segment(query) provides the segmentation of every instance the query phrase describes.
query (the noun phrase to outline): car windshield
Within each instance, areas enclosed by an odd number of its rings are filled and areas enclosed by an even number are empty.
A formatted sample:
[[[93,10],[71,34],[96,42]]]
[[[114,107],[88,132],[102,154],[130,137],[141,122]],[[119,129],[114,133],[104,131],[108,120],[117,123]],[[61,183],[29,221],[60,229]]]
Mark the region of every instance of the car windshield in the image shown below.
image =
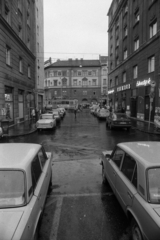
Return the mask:
[[[151,203],[156,203],[160,204],[160,168],[151,168],[153,169],[149,169],[148,172],[147,176],[148,178],[148,193],[149,199],[147,200]]]
[[[24,174],[22,171],[16,170],[0,170],[0,208],[15,207],[23,205],[25,201],[25,197],[24,178]]]

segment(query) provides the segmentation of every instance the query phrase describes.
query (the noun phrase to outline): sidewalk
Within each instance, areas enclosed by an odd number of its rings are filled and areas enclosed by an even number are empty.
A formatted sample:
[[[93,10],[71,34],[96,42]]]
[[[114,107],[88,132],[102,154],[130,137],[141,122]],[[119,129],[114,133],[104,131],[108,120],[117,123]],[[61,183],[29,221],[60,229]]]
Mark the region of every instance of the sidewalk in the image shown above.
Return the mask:
[[[153,122],[150,122],[150,125],[148,121],[138,120],[140,119],[130,117],[132,124],[132,128],[135,129],[151,134],[153,134],[160,135],[160,129],[156,129],[156,128]]]
[[[9,127],[8,136],[6,135],[3,137],[16,137],[30,134],[36,131],[37,131],[36,124],[35,126],[35,121],[33,120],[29,120],[22,122]]]
[[[34,119],[29,121],[25,121],[14,125],[9,127],[9,134],[3,137],[16,137],[26,135],[33,133],[37,130]],[[149,123],[150,122],[140,120],[136,118],[130,118],[132,123],[132,128],[137,130],[151,134],[153,134],[160,135],[160,129],[156,129],[153,122],[152,121],[149,126]]]

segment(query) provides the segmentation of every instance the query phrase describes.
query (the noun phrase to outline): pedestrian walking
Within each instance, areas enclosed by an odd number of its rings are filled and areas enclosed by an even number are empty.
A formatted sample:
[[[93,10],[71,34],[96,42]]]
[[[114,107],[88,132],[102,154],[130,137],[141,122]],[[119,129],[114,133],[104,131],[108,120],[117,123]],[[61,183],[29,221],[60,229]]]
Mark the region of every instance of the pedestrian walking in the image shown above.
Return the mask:
[[[74,111],[75,117],[76,119],[77,111],[77,106],[75,104]]]
[[[31,112],[31,115],[32,119],[35,119],[35,109],[33,108]]]

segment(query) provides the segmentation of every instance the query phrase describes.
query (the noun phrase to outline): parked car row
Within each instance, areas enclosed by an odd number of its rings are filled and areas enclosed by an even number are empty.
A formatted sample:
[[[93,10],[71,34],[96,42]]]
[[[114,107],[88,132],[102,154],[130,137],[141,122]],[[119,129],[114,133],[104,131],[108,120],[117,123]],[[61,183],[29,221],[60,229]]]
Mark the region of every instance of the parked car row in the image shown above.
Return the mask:
[[[66,112],[64,108],[55,108],[57,109],[48,110],[46,113],[42,114],[41,113],[40,119],[36,122],[36,126],[38,130],[47,129],[52,129],[56,128],[57,125],[65,115]]]
[[[100,119],[106,119],[107,115],[108,117],[110,112],[109,111],[109,110],[103,107],[99,107],[98,103],[97,105],[92,105],[90,108],[90,110],[91,114],[92,114]]]

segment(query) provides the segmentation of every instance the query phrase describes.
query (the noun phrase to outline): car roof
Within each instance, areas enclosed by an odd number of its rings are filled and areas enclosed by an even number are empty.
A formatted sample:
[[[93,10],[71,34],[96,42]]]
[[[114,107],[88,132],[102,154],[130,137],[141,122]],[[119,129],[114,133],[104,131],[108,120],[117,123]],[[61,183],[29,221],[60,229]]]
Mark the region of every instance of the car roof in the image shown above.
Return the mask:
[[[160,166],[160,142],[148,141],[139,141],[135,142],[132,142],[120,143],[116,145],[120,147],[128,153],[135,159],[137,159],[141,164],[145,166],[145,168],[153,166]]]
[[[25,170],[30,163],[37,152],[41,147],[41,145],[40,144],[24,143],[4,143],[0,144],[0,169],[2,168],[6,168],[21,169]]]

